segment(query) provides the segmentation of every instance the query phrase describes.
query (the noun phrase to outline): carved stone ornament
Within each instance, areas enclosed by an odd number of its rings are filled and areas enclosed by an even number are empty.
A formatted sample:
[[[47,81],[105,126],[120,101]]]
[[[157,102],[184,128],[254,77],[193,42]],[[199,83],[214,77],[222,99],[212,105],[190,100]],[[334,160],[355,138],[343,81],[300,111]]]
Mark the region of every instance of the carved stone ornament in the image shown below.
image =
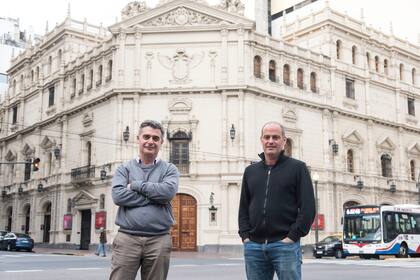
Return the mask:
[[[167,13],[154,18],[142,24],[144,26],[167,26],[180,25],[182,26],[189,25],[216,24],[220,22],[220,20],[216,18],[187,9],[183,7],[180,7]]]
[[[190,70],[194,68],[200,64],[204,56],[204,52],[198,53],[191,56],[187,55],[185,49],[177,49],[176,54],[172,57],[162,55],[158,54],[158,59],[161,65],[168,69],[172,70],[172,75],[174,80],[170,81],[178,84],[184,84],[191,81],[189,79]]]
[[[160,0],[158,5],[160,6],[161,5],[167,4],[167,3],[175,1],[173,0]],[[203,4],[207,4],[208,3],[204,0],[189,0],[191,1]]]
[[[148,9],[145,1],[140,1],[142,2],[137,1],[133,1],[133,2],[128,3],[123,9],[121,12],[121,16],[122,20],[124,20],[130,18],[139,14],[142,13]]]
[[[222,0],[219,6],[219,8],[227,11],[230,13],[238,14],[240,15],[244,15],[245,6],[244,5],[241,0]]]

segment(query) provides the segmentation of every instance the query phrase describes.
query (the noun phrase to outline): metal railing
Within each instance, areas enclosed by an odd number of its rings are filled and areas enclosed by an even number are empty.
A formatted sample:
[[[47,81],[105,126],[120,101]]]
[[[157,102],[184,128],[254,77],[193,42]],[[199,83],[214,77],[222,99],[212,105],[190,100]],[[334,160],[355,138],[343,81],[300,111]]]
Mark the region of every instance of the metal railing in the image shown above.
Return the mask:
[[[95,177],[95,166],[89,165],[88,166],[84,166],[82,167],[71,169],[71,181],[74,182],[78,182],[87,180]]]

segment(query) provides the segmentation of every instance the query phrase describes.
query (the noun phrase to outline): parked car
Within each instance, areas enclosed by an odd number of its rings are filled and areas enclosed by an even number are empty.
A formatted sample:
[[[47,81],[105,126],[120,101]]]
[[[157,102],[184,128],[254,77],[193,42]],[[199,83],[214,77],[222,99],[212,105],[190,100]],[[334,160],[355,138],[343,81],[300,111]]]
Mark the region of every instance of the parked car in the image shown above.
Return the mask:
[[[3,240],[4,236],[9,232],[7,231],[0,231],[0,241]]]
[[[9,251],[14,250],[25,250],[31,252],[34,246],[34,240],[28,235],[23,233],[9,232],[5,235],[4,234],[3,240],[0,240],[0,249]]]
[[[313,254],[315,258],[320,258],[324,256],[334,256],[337,258],[344,258],[347,256],[343,253],[342,240],[341,235],[333,235],[325,237],[323,240],[319,241],[321,242],[316,243],[313,250]]]

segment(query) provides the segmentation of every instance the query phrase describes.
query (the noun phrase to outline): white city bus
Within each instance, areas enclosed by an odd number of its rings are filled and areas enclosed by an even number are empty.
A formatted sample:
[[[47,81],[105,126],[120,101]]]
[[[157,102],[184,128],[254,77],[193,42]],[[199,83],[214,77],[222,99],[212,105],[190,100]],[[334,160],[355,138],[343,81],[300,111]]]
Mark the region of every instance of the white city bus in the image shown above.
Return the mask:
[[[364,206],[359,205],[350,207],[344,209],[343,232],[343,252],[347,255],[357,255],[363,258],[378,257],[381,255],[395,255],[401,257],[420,255],[420,205],[407,205],[390,205],[374,206],[370,205]]]

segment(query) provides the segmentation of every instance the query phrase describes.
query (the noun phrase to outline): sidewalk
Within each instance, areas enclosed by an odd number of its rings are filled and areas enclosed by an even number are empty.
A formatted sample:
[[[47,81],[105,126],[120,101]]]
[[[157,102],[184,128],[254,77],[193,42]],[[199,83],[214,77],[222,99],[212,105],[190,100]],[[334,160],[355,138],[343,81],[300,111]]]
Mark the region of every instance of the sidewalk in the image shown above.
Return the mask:
[[[34,253],[41,254],[49,254],[66,255],[85,256],[94,256],[95,254],[95,250],[81,250],[69,249],[55,248],[39,247],[35,246],[33,250]]]

